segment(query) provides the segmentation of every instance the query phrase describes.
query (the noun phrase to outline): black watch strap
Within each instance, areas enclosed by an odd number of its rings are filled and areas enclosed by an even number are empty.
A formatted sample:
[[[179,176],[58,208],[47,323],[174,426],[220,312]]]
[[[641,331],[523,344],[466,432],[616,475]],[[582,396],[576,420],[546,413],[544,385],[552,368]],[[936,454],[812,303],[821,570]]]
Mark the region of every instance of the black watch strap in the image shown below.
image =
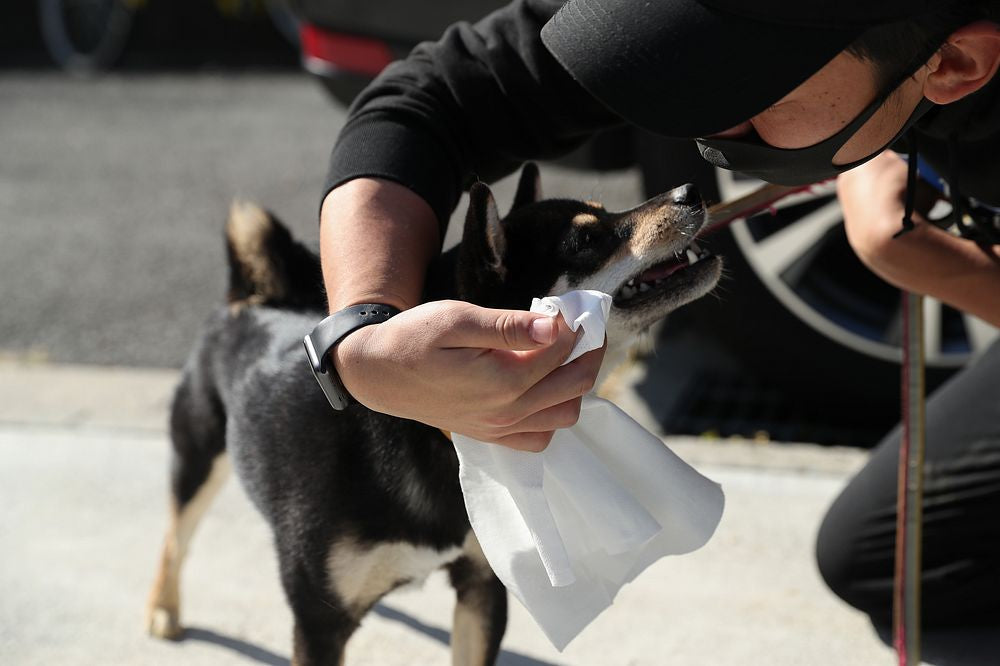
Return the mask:
[[[331,405],[336,410],[344,410],[353,400],[341,382],[328,352],[347,335],[365,326],[384,322],[401,311],[397,307],[381,304],[360,304],[343,309],[323,319],[303,341],[312,372]]]

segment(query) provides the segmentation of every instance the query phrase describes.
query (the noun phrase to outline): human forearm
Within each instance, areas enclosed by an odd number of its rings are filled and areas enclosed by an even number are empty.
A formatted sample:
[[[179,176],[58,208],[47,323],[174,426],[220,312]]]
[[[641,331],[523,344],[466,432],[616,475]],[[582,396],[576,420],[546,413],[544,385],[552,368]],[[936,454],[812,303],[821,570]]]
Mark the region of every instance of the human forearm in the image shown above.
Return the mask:
[[[624,122],[584,90],[555,60],[540,41],[540,29],[563,2],[559,0],[516,0],[474,25],[453,25],[438,41],[421,43],[407,58],[392,64],[357,97],[333,152],[326,185],[329,189],[356,177],[382,177],[404,184],[427,202],[440,220],[447,220],[462,192],[475,178],[489,183],[515,170],[524,161],[550,158],[569,152],[597,132]]]
[[[386,303],[406,310],[420,302],[426,268],[439,249],[438,220],[426,202],[407,188],[390,181],[368,178],[360,178],[348,182],[330,192],[324,200],[321,213],[320,244],[324,278],[331,312],[358,303],[369,302]]]
[[[581,388],[593,384],[604,352],[597,349],[563,366],[576,337],[565,324],[526,311],[489,309],[453,301],[420,303],[426,269],[440,248],[441,222],[448,220],[463,190],[476,178],[489,182],[515,169],[523,160],[549,157],[568,152],[598,130],[622,122],[576,83],[545,50],[538,36],[541,26],[561,4],[559,0],[516,0],[475,26],[456,24],[436,43],[423,43],[404,61],[391,65],[356,101],[331,157],[321,218],[321,255],[331,311],[365,301],[387,303],[407,310],[381,325],[360,328],[335,345],[332,357],[339,376],[352,396],[369,408],[507,446],[535,450],[544,447],[556,428],[570,426],[579,415]]]
[[[970,241],[954,237],[927,224],[922,224],[912,232],[884,244],[882,251],[867,260],[870,267],[884,279],[895,285],[915,292],[932,296],[959,309],[974,315],[996,326],[1000,326],[1000,252],[995,246],[985,251]]]
[[[577,336],[564,324],[543,315],[520,311],[491,310],[450,300],[419,305],[426,265],[438,250],[437,220],[424,201],[402,185],[375,179],[355,179],[332,191],[324,200],[321,225],[321,250],[331,312],[361,302],[389,303],[406,311],[377,326],[363,327],[344,338],[331,352],[339,377],[353,397],[371,409],[517,448],[538,450],[547,444],[555,428],[571,425],[579,416],[581,390],[600,369],[603,350],[592,351],[561,368]]]
[[[841,175],[838,181],[838,191],[844,214],[848,239],[860,259],[873,271],[892,284],[918,293],[930,295],[995,325],[1000,325],[1000,252],[994,247],[985,252],[970,241],[955,237],[931,225],[918,213],[914,213],[915,229],[896,238],[903,217],[907,175],[907,163],[888,151],[863,166]]]

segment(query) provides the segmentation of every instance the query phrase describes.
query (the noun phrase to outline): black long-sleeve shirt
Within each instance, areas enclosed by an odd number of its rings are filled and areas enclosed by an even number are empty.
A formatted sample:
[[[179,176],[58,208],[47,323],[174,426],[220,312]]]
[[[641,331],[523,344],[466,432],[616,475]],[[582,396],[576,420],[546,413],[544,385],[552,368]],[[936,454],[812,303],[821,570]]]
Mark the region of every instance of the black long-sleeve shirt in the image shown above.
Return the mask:
[[[598,130],[625,123],[576,83],[543,46],[539,30],[561,5],[562,0],[516,0],[473,25],[464,22],[450,27],[439,41],[419,44],[407,59],[392,64],[355,100],[333,152],[325,192],[355,177],[382,177],[405,185],[427,201],[443,224],[447,221],[464,188],[475,178],[490,182],[512,172],[525,160],[551,158],[570,152]]]
[[[356,177],[382,177],[412,189],[429,203],[440,221],[446,224],[464,188],[475,178],[490,182],[512,172],[524,160],[552,158],[569,152],[597,132],[626,122],[585,91],[550,54],[540,39],[541,28],[562,4],[564,0],[516,0],[473,25],[464,22],[450,27],[439,41],[420,44],[407,59],[391,64],[355,101],[332,154],[325,191]],[[920,152],[946,179],[961,182],[963,194],[1000,206],[1000,75],[978,93],[930,113],[912,130],[921,134]]]

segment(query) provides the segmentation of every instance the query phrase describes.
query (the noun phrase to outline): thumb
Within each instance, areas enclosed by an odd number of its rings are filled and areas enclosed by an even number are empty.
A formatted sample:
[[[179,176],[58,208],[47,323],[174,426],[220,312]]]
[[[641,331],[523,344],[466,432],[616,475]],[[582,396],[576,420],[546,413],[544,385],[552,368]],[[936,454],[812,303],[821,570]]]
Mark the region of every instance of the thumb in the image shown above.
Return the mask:
[[[459,347],[513,350],[532,350],[549,346],[558,338],[559,324],[556,318],[526,311],[491,309],[471,306],[458,318],[444,340],[448,346]]]

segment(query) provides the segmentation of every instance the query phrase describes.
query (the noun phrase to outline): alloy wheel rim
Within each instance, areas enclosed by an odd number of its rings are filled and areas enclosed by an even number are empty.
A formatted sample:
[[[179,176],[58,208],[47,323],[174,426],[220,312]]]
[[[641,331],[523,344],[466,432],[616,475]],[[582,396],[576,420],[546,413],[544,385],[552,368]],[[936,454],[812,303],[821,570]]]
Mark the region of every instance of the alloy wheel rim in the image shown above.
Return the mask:
[[[730,228],[735,241],[748,264],[770,293],[792,314],[828,339],[866,356],[897,363],[901,360],[901,323],[902,303],[897,290],[870,272],[850,250],[834,183],[780,201],[772,210],[732,224]],[[956,368],[965,365],[969,359],[985,350],[1000,334],[997,329],[973,316],[958,311],[932,298],[926,298],[924,305],[926,361],[929,367]],[[760,185],[760,181],[719,169],[717,180],[722,201],[737,197]]]

